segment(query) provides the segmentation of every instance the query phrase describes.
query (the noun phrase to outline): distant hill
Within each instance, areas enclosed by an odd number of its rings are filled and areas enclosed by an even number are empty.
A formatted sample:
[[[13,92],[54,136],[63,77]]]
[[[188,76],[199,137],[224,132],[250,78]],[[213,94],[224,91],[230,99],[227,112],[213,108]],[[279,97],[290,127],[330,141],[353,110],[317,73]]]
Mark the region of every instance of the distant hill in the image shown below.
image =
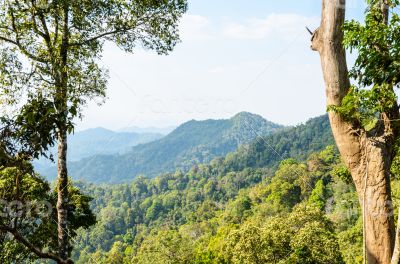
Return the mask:
[[[119,155],[99,155],[86,158],[78,162],[71,162],[69,165],[69,173],[73,178],[98,183],[114,183],[132,181],[137,175],[142,174],[151,177],[155,176],[160,173],[174,171],[179,168],[185,170],[198,163],[208,162],[219,156],[224,156],[228,153],[236,150],[240,145],[249,143],[259,136],[266,136],[283,129],[283,126],[268,121],[258,115],[242,112],[229,119],[197,121],[192,120],[183,124],[163,138],[152,142],[135,146],[129,152]],[[48,177],[55,176],[55,168],[51,171],[47,171],[44,175]]]
[[[312,153],[321,151],[330,145],[335,145],[335,143],[327,114],[319,117],[313,118],[308,121],[304,124],[299,125],[295,127],[286,128],[278,132],[265,137],[259,137],[250,144],[243,145],[236,151],[227,155],[222,161],[226,170],[233,171],[240,171],[246,168],[258,168],[267,167],[272,168],[277,165],[284,159],[293,158],[299,160],[304,160]]]
[[[120,132],[116,132],[102,128],[95,128],[75,133],[77,134],[70,136],[69,143],[69,152],[71,161],[77,161],[83,158],[99,154],[110,154],[123,153],[129,151],[131,147],[141,144],[150,142],[161,138],[164,136],[159,133],[154,133]]]
[[[156,133],[144,133],[122,132],[116,132],[100,127],[77,132],[68,138],[68,161],[77,161],[94,155],[105,154],[121,154],[127,152],[134,146],[160,139],[164,135]],[[41,173],[47,174],[50,167],[55,165],[48,160],[41,159],[34,162],[35,168]],[[56,154],[56,150],[54,147],[51,152]]]
[[[124,128],[118,130],[118,132],[145,133],[149,133],[166,135],[173,131],[175,128],[176,130],[176,126],[160,127],[142,127],[133,126]]]

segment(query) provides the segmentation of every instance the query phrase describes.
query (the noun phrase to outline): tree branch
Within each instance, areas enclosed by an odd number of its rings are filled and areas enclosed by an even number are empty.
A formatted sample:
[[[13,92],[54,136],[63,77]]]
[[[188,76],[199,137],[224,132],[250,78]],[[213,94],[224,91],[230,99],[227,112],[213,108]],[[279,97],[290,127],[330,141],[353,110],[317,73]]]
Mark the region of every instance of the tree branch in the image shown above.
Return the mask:
[[[16,46],[18,46],[18,43],[17,42],[7,38],[0,36],[0,40],[2,40],[8,43],[12,44]]]
[[[93,37],[81,42],[71,43],[70,42],[69,46],[80,46],[85,45],[89,43],[97,40],[107,36],[119,33],[126,31],[129,31],[129,29],[117,29],[115,30],[103,33]]]
[[[128,27],[124,27],[105,32],[98,35],[90,38],[81,42],[70,43],[69,46],[80,46],[85,45],[91,42],[105,37],[123,32],[128,32],[143,25],[147,21],[150,19],[150,16],[143,16],[145,17],[141,17],[139,21],[142,21],[139,23],[137,23],[133,26]],[[160,10],[153,14],[154,16],[157,15],[161,14],[161,10]]]
[[[57,263],[64,264],[69,264],[73,263],[70,259],[66,260],[61,259],[60,257],[53,253],[49,252],[44,252],[40,249],[34,246],[31,242],[18,232],[15,228],[11,228],[6,226],[0,225],[0,230],[3,231],[10,233],[14,238],[14,239],[22,244],[26,247],[37,256],[40,258],[45,259],[50,259],[56,261]]]
[[[47,60],[43,59],[40,58],[30,53],[20,42],[18,30],[16,26],[14,12],[13,14],[13,9],[10,9],[10,13],[13,31],[15,32],[16,36],[15,41],[10,39],[4,38],[6,37],[1,37],[1,39],[18,47],[22,53],[28,57],[29,58],[38,62],[45,63],[47,63]]]
[[[55,46],[57,42],[58,38],[59,30],[59,17],[57,13],[55,15],[55,25],[54,36],[53,45]]]
[[[36,33],[45,39],[45,33],[41,32],[37,26],[36,19],[36,15],[33,8],[32,9],[31,12],[31,16],[33,24],[33,28]],[[34,2],[33,0],[31,1],[32,5],[34,8]]]

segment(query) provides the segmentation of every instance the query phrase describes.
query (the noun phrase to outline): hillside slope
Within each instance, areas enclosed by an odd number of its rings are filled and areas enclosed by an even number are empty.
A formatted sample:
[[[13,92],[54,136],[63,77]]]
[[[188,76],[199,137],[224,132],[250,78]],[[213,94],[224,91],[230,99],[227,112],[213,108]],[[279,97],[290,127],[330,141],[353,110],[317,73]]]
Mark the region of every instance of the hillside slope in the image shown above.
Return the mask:
[[[223,162],[225,170],[238,171],[248,168],[270,167],[272,169],[282,160],[288,158],[304,159],[311,153],[321,150],[334,143],[328,119],[326,115],[311,119],[307,122],[298,126],[285,128],[267,121],[259,116],[247,113],[241,113],[227,120],[188,121],[162,139],[133,147],[129,152],[121,155],[102,155],[94,156],[69,164],[69,172],[74,179],[97,183],[115,183],[130,182],[137,176],[142,174],[151,178],[162,173],[172,172],[178,169],[185,171],[189,169],[195,164],[212,162]],[[55,168],[42,174],[50,178],[55,178]]]
[[[185,170],[198,163],[209,162],[214,158],[220,156],[224,156],[228,153],[236,150],[240,145],[250,143],[258,136],[271,134],[284,127],[273,123],[266,120],[260,116],[244,112],[236,115],[230,119],[222,120],[189,121],[183,124],[162,139],[133,147],[130,151],[122,155],[100,155],[87,158],[77,162],[70,163],[69,170],[71,176],[75,179],[82,179],[91,182],[100,183],[104,182],[109,183],[125,182],[133,180],[137,175],[142,174],[151,177],[163,172],[175,171],[178,168]]]
[[[327,115],[309,119],[305,124],[301,124],[295,127],[287,128],[265,137],[257,137],[251,144],[243,145],[235,152],[228,154],[223,160],[225,167],[231,171],[239,171],[245,168],[255,168],[276,166],[281,161],[288,158],[294,158],[299,160],[303,160],[312,153],[320,151],[330,145],[335,145],[330,126],[329,120]]]
[[[156,133],[145,133],[123,132],[116,132],[100,127],[77,132],[69,137],[68,142],[68,160],[72,162],[81,160],[88,157],[101,154],[108,155],[125,153],[131,149],[131,147],[141,144],[147,143],[161,138],[165,135]],[[52,171],[51,167],[55,167],[53,163],[46,159],[44,158],[34,161],[34,165],[37,171],[45,175]],[[52,154],[56,153],[56,146],[51,150]]]
[[[102,128],[96,128],[78,132],[70,137],[69,144],[71,150],[69,159],[72,161],[77,161],[87,157],[99,154],[112,154],[123,153],[129,151],[131,147],[157,140],[163,137],[163,135],[158,133],[147,133],[125,132],[116,132]]]

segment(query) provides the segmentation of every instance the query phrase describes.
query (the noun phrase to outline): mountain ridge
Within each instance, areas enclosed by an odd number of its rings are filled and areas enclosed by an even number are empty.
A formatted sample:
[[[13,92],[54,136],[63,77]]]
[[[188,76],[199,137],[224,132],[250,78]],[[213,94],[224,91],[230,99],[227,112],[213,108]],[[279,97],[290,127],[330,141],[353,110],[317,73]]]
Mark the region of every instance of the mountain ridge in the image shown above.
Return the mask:
[[[147,133],[117,132],[101,127],[97,127],[79,131],[69,136],[68,141],[69,146],[68,159],[70,161],[78,161],[94,155],[105,154],[115,154],[127,152],[132,147],[139,144],[146,143],[162,138],[165,135],[159,134]],[[54,163],[44,158],[42,158],[33,162],[36,170],[40,173],[46,175],[50,167],[54,166]],[[57,150],[54,146],[49,152],[55,154]]]
[[[184,170],[189,168],[198,163],[210,162],[214,158],[220,156],[224,156],[228,153],[234,151],[241,145],[245,143],[249,143],[258,136],[263,135],[267,135],[284,128],[284,126],[273,123],[258,115],[245,112],[242,112],[229,119],[221,119],[217,120],[211,119],[199,121],[193,120],[188,121],[179,126],[168,135],[158,140],[132,147],[129,151],[121,155],[95,155],[81,160],[77,162],[69,162],[69,168],[70,174],[73,178],[93,182],[104,182],[115,183],[132,180],[137,176],[143,174],[150,177],[153,177],[161,173],[173,171],[179,168]],[[48,177],[55,176],[54,169],[52,173],[46,173]]]
[[[321,150],[334,142],[327,115],[310,119],[306,123],[291,127],[286,127],[269,122],[258,115],[247,113],[240,113],[229,119],[222,119],[218,120],[210,119],[201,121],[191,120],[184,123],[168,135],[158,140],[143,144],[136,145],[124,154],[106,155],[96,155],[88,157],[77,162],[69,162],[69,168],[70,176],[74,179],[94,183],[123,183],[130,182],[140,175],[152,178],[158,175],[179,170],[186,171],[198,164],[205,164],[215,160],[222,159],[230,171],[238,171],[244,168],[275,167],[282,159],[293,158],[301,159],[313,152]],[[55,167],[52,172],[48,171],[44,175],[51,179],[55,177]]]
[[[149,127],[145,127],[132,126],[128,127],[125,127],[117,130],[116,132],[120,132],[125,133],[123,132],[132,133],[152,133],[166,135],[173,131],[175,128],[176,130],[176,126],[156,127],[151,126]]]

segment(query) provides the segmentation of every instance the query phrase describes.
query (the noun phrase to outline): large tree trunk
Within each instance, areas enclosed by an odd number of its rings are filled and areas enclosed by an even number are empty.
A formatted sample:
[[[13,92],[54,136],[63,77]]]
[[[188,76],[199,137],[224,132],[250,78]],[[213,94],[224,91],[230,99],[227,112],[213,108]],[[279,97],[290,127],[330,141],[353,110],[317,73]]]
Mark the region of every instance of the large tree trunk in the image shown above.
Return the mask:
[[[58,222],[58,244],[60,257],[65,260],[68,260],[69,251],[68,216],[68,181],[67,158],[67,137],[68,133],[67,129],[68,103],[68,74],[67,70],[68,60],[69,30],[69,5],[68,1],[64,1],[63,6],[63,25],[62,34],[63,34],[60,51],[61,62],[60,75],[60,80],[61,84],[57,93],[59,106],[63,117],[59,124],[58,145],[58,180],[57,184],[58,196],[57,204]]]
[[[68,226],[67,224],[68,208],[68,183],[67,160],[67,133],[65,129],[60,129],[58,137],[58,178],[57,187],[58,199],[57,203],[58,231],[59,253],[60,258],[64,260],[68,260],[68,234],[67,230]]]
[[[367,133],[359,124],[345,120],[340,114],[330,111],[329,116],[334,137],[342,157],[351,173],[356,186],[360,203],[362,207],[364,226],[365,253],[369,264],[390,264],[394,245],[394,223],[392,209],[390,183],[390,167],[392,159],[392,146],[394,139],[385,125],[386,121],[383,114],[382,128]],[[327,105],[339,106],[350,87],[345,51],[343,45],[343,32],[342,28],[345,18],[345,0],[323,0],[322,17],[321,24],[314,34],[312,41],[312,49],[320,52],[323,73],[326,87]]]
[[[63,117],[59,124],[58,145],[58,181],[57,185],[58,195],[57,207],[58,219],[58,233],[59,255],[64,260],[68,260],[69,246],[68,224],[67,220],[68,214],[68,181],[67,158],[67,123],[68,107],[67,102],[68,92],[67,94],[68,86],[68,73],[66,69],[68,61],[69,29],[69,6],[68,1],[64,1],[63,8],[63,28],[62,32],[63,36],[60,51],[61,60],[60,77],[61,84],[57,93],[57,99],[60,110]]]

